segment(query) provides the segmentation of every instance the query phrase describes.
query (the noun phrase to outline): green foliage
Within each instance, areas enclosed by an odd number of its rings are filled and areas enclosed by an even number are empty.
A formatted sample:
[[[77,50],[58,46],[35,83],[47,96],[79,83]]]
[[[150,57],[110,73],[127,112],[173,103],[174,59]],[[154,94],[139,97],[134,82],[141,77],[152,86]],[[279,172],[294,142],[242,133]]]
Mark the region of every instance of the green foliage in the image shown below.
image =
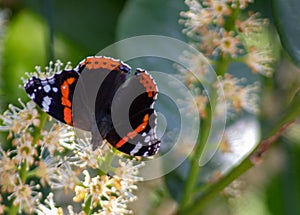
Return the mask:
[[[17,86],[21,84],[20,77],[25,76],[25,72],[33,72],[36,65],[46,66],[53,51],[54,59],[58,58],[65,62],[70,61],[75,65],[86,56],[94,55],[107,46],[119,40],[138,35],[164,35],[187,41],[187,37],[182,34],[183,26],[178,23],[180,10],[186,12],[187,8],[183,1],[167,0],[100,0],[93,0],[85,2],[78,0],[72,1],[46,0],[42,1],[26,0],[22,2],[17,2],[17,7],[12,8],[12,13],[8,20],[3,42],[3,49],[1,74],[1,104],[16,103],[18,97],[28,99],[23,90]],[[240,112],[237,118],[230,119],[227,125],[231,126],[239,119],[252,118],[260,127],[263,140],[275,134],[285,123],[298,118],[299,112],[299,96],[297,92],[300,87],[299,74],[295,73],[288,79],[284,79],[286,69],[280,69],[278,65],[284,66],[287,59],[279,54],[283,49],[289,56],[295,65],[300,67],[300,18],[299,14],[300,0],[272,0],[272,13],[275,26],[271,21],[270,26],[261,37],[248,41],[251,45],[255,43],[261,45],[271,43],[276,69],[274,77],[270,78],[261,77],[257,74],[243,75],[250,72],[250,69],[240,62],[229,63],[224,57],[223,61],[216,59],[216,65],[224,68],[219,75],[232,74],[237,77],[246,77],[247,83],[260,82],[263,88],[256,94],[261,97],[261,115],[250,115],[246,112]],[[277,148],[285,154],[286,160],[280,172],[271,176],[267,185],[260,190],[264,197],[252,197],[258,199],[262,198],[271,215],[292,214],[299,214],[300,185],[299,140],[293,141],[285,137],[279,141],[284,143]],[[197,190],[189,195],[196,198],[191,199],[190,207],[179,212],[183,214],[187,213],[192,214],[204,210],[206,206],[212,204],[215,197],[228,185],[253,166],[248,157],[241,159],[240,162],[231,163],[229,170],[224,171],[219,153],[208,164],[195,174],[194,181]],[[184,195],[183,191],[188,179],[189,171],[192,165],[192,159],[188,158],[183,164],[163,178],[167,188],[159,192],[167,192],[161,195],[165,197],[167,193],[179,204]],[[169,63],[149,59],[133,62],[133,65],[157,64],[150,69],[162,68],[170,73],[176,72],[173,66]],[[251,5],[252,10],[260,10],[262,17],[271,17],[270,1],[258,1]],[[230,173],[215,183],[208,184],[207,180],[212,178],[217,171]],[[168,111],[169,102],[161,105],[161,110]],[[228,29],[234,29],[236,20],[231,20]],[[276,41],[277,33],[280,38],[281,45]],[[230,211],[229,203],[226,210]],[[53,33],[53,42],[50,38]],[[173,112],[167,112],[171,116]]]
[[[295,63],[298,66],[300,66],[300,42],[299,38],[300,32],[300,26],[295,23],[300,23],[300,18],[298,10],[300,6],[300,2],[297,0],[273,0],[273,15],[276,26],[284,49]]]
[[[179,12],[187,8],[182,1],[166,0],[155,0],[151,1],[143,0],[129,0],[126,4],[123,11],[120,15],[117,28],[117,39],[123,39],[129,37],[141,35],[161,35],[173,37],[179,39],[184,40],[184,36],[181,32],[182,26],[178,24]]]
[[[6,97],[8,103],[15,103],[17,98],[24,95],[23,91],[18,88],[18,85],[21,84],[20,77],[24,75],[25,72],[33,71],[36,65],[46,65],[46,54],[44,48],[46,42],[45,38],[46,34],[46,26],[44,21],[39,17],[28,10],[24,10],[19,13],[13,17],[8,28],[4,39],[4,43],[3,64],[1,75],[2,81],[2,86],[3,94],[10,95]]]

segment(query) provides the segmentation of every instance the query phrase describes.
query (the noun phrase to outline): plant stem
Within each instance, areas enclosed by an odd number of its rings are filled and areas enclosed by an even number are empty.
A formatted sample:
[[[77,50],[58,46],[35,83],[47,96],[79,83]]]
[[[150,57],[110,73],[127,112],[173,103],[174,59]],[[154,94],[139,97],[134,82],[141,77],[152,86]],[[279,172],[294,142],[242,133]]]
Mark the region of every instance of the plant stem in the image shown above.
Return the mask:
[[[187,179],[185,184],[180,203],[179,210],[179,215],[181,210],[182,212],[192,201],[194,197],[195,191],[194,193],[200,173],[199,160],[203,151],[208,138],[211,127],[212,114],[214,114],[214,110],[216,105],[217,94],[213,88],[210,99],[210,105],[206,109],[207,113],[207,117],[201,121],[200,136],[193,154],[191,157],[191,165]],[[228,66],[230,62],[228,58],[220,56],[220,60],[216,62],[216,66],[215,70],[217,74],[223,77],[225,75]]]
[[[227,70],[228,66],[230,62],[228,58],[220,56],[220,59],[216,62],[215,71],[218,76],[220,76],[224,77],[225,74]]]
[[[235,167],[228,173],[218,181],[213,184],[206,189],[194,202],[192,206],[187,209],[181,210],[179,214],[192,215],[201,213],[201,212],[205,205],[221,191],[227,186],[244,173],[252,167],[254,166],[253,157],[261,156],[264,152],[268,150],[271,144],[274,143],[290,124],[299,116],[300,112],[300,93],[297,93],[292,102],[289,108],[286,112],[270,131],[268,136],[269,138],[260,142],[257,147],[253,149],[251,153],[247,156]]]
[[[40,116],[40,123],[38,127],[37,127],[32,135],[33,137],[33,145],[37,145],[36,144],[39,139],[41,135],[41,132],[45,124],[48,117],[48,115],[44,112],[42,112]]]
[[[227,19],[224,25],[224,27],[227,32],[234,31],[236,27],[235,23],[238,18],[240,11],[239,5],[239,1],[236,1],[236,5],[237,4],[235,8],[232,8],[232,10],[230,15]]]
[[[228,57],[220,55],[218,60],[216,63],[215,71],[217,74],[218,75],[224,77],[224,76],[231,61],[233,61],[234,58],[232,59]],[[240,10],[239,8],[239,4],[237,1],[237,5],[236,8],[232,9],[232,12],[224,24],[224,28],[227,32],[234,31],[235,29],[235,23],[238,18]]]
[[[221,191],[239,177],[256,164],[252,162],[252,157],[257,155],[257,154],[261,156],[260,148],[259,146],[263,144],[260,144],[254,150],[254,151],[244,158],[240,164],[235,167],[228,173],[218,181],[207,188],[197,199],[191,207],[187,210],[183,211],[185,215],[192,215],[201,213],[201,212],[206,204],[217,195]],[[287,124],[283,129],[279,131],[279,135],[277,134],[273,134],[276,138],[273,140],[273,135],[265,141],[270,140],[273,142],[269,143],[274,143],[283,132],[291,123]],[[262,141],[260,142],[262,143],[266,142]]]
[[[191,164],[186,182],[184,188],[181,199],[179,207],[179,214],[185,214],[189,205],[191,205],[192,201],[196,194],[195,190],[200,173],[199,160],[204,149],[210,130],[211,126],[212,114],[214,114],[214,110],[216,105],[216,100],[217,96],[215,92],[213,92],[211,98],[210,107],[206,108],[207,112],[208,112],[208,116],[204,119],[201,122],[200,136],[190,160]],[[230,58],[226,56],[220,55],[218,60],[215,65],[215,71],[218,76],[224,76],[230,63]],[[237,2],[237,7],[233,10],[229,17],[228,16],[224,25],[224,29],[228,32],[235,30],[235,22],[238,17],[239,13],[239,5]],[[222,187],[222,184],[216,184],[217,187]],[[234,175],[230,177],[236,177]],[[210,197],[208,194],[208,199]]]
[[[14,215],[18,214],[19,208],[18,204],[17,206],[15,206],[12,204],[10,208],[9,206],[8,213],[6,214],[10,215]],[[15,198],[11,199],[14,200],[14,199]],[[12,200],[11,202],[13,202]]]
[[[200,170],[199,163],[199,159],[203,151],[206,142],[208,137],[211,122],[210,119],[210,108],[207,108],[208,112],[208,116],[206,119],[202,120],[202,123],[200,131],[200,136],[194,152],[191,158],[191,165],[188,176],[186,181],[185,186],[183,191],[179,209],[179,214],[190,204],[193,198],[194,190],[197,184],[197,181],[199,177]]]
[[[92,211],[91,210],[92,199],[93,198],[89,197],[85,200],[83,210],[87,215],[90,215]]]
[[[21,180],[21,181],[25,183],[27,178],[27,172],[28,174],[27,169],[27,161],[25,160],[23,160],[22,164],[21,162],[21,166],[19,172],[19,173]]]
[[[213,184],[204,192],[201,195],[189,209],[185,214],[188,215],[199,214],[202,210],[205,205],[215,196],[226,187],[233,181],[238,178],[238,177],[244,173],[253,166],[253,164],[250,160],[248,156],[247,158],[242,161],[237,167],[232,169],[232,171],[231,171],[217,182]]]

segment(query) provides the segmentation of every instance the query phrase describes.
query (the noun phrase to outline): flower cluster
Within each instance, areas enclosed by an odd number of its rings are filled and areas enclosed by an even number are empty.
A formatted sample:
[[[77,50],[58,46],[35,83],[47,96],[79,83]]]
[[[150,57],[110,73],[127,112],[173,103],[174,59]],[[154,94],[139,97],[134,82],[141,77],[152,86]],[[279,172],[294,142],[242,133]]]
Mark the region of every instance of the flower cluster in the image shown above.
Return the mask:
[[[108,176],[106,175],[91,177],[87,171],[84,171],[85,177],[83,184],[75,186],[75,190],[76,196],[72,199],[76,202],[83,202],[84,206],[89,203],[89,207],[96,207],[100,205],[101,207],[98,211],[99,214],[127,214],[132,212],[127,209],[127,203],[132,201],[137,198],[132,194],[132,190],[137,189],[137,186],[133,183],[142,179],[138,177],[130,178],[124,178],[117,175],[114,177]],[[128,162],[125,166],[121,161],[119,171],[123,172],[122,169],[125,168],[125,172],[133,171],[137,171],[137,166],[132,166],[132,162]],[[132,167],[127,168],[128,165]],[[129,173],[132,174],[132,172]]]
[[[10,211],[15,211],[20,213],[37,214],[64,214],[64,210],[55,200],[54,192],[49,193],[47,197],[41,192],[46,186],[52,190],[62,189],[66,192],[74,194],[73,199],[74,203],[82,202],[82,209],[78,212],[74,212],[72,205],[65,209],[71,214],[127,214],[131,212],[127,207],[127,203],[134,201],[136,197],[132,192],[137,189],[136,182],[143,180],[138,175],[138,170],[143,164],[134,161],[118,153],[119,163],[113,166],[111,162],[111,147],[105,143],[94,151],[91,145],[91,139],[86,132],[83,138],[76,135],[73,128],[54,121],[46,114],[41,112],[32,101],[25,103],[19,100],[20,107],[9,105],[8,109],[0,117],[0,130],[7,133],[7,144],[0,147],[0,214]],[[54,64],[50,63],[46,70],[46,75],[38,68],[34,74],[42,77],[59,71],[63,64],[59,61]],[[112,167],[108,170],[116,175],[108,176],[102,166]]]
[[[238,112],[242,110],[242,109],[246,110],[251,113],[257,113],[258,111],[258,99],[259,99],[257,95],[259,89],[259,85],[255,83],[247,85],[246,84],[246,80],[243,78],[236,78],[229,74],[225,74],[224,78],[218,82],[216,83],[216,87],[218,90],[222,89],[224,93],[224,97],[221,99],[225,99],[227,103],[227,109],[229,110],[233,110],[234,112]]]
[[[196,0],[186,0],[185,2],[190,10],[179,13],[183,18],[178,21],[184,25],[183,33],[187,35],[191,40],[191,45],[205,55],[217,74],[222,81],[211,85],[215,86],[222,87],[225,95],[226,101],[236,113],[242,109],[252,112],[257,112],[257,96],[254,95],[259,91],[256,83],[248,85],[242,84],[243,80],[239,80],[231,75],[227,75],[230,63],[244,63],[251,69],[253,73],[268,76],[272,75],[272,61],[270,47],[259,43],[257,38],[262,37],[263,27],[268,24],[267,19],[259,18],[260,14],[252,12],[245,12],[245,9],[252,0],[204,0],[200,1]],[[193,64],[193,66],[189,66],[190,73],[179,69],[181,75],[184,74],[186,85],[192,89],[204,80],[202,78],[208,70],[208,63],[194,56],[194,53],[188,53],[184,52],[180,63],[186,65]],[[201,117],[205,118],[206,115],[201,110]]]
[[[250,37],[254,34],[259,34],[267,23],[267,20],[259,18],[259,14],[255,13],[249,12],[247,17],[242,19],[238,15],[241,9],[244,9],[251,1],[245,1],[219,0],[217,1],[205,0],[200,3],[196,0],[186,0],[185,2],[189,7],[189,11],[183,12],[180,14],[184,19],[179,20],[185,27],[183,31],[188,36],[194,40],[198,49],[208,57],[218,57],[218,56],[235,58],[242,55],[249,56],[260,56],[259,58],[251,57],[251,64],[249,60],[244,61],[254,72],[258,72],[266,75],[270,75],[269,70],[265,72],[265,67],[253,66],[254,65],[267,65],[271,63],[270,53],[268,48],[260,49],[257,47],[254,48],[243,40],[244,37]]]

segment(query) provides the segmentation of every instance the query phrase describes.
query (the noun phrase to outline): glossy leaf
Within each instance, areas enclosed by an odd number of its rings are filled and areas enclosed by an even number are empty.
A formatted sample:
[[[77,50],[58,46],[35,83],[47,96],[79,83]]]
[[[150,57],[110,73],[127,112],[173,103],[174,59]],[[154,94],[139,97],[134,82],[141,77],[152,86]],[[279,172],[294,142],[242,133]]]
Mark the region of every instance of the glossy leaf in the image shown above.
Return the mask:
[[[85,2],[79,0],[67,1],[52,1],[46,0],[37,2],[32,0],[26,0],[25,3],[28,7],[42,16],[48,21],[49,26],[53,26],[54,34],[61,34],[68,40],[83,51],[81,58],[87,55],[94,55],[102,49],[114,42],[115,42],[115,32],[116,24],[119,14],[123,7],[125,0],[116,0],[112,1],[108,0],[102,1],[93,0]]]
[[[168,36],[183,40],[185,38],[181,32],[182,26],[178,24],[179,12],[186,9],[183,1],[165,0],[129,0],[125,6],[123,11],[120,16],[118,24],[117,33],[117,38],[122,39],[133,36],[149,34],[154,36],[154,34]]]
[[[283,47],[296,65],[300,67],[300,28],[299,24],[300,20],[299,11],[300,5],[300,1],[296,0],[273,0],[273,15],[274,19],[280,38]]]

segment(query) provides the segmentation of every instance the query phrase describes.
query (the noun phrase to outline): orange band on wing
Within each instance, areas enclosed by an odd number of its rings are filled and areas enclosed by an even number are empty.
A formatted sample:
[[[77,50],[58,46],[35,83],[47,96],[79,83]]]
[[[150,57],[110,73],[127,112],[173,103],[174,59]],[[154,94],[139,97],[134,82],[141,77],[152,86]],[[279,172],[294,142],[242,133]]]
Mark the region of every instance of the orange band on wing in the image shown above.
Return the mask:
[[[66,123],[67,124],[72,125],[72,112],[71,108],[72,104],[70,100],[69,101],[70,91],[69,86],[75,82],[75,78],[73,77],[71,77],[64,81],[60,88],[62,94],[61,103],[64,107],[64,120]]]
[[[66,107],[64,109],[64,119],[67,124],[71,125],[72,123],[72,110],[70,108]]]
[[[110,70],[110,71],[115,69],[122,64],[121,63],[121,62],[108,58],[100,57],[94,57],[90,58],[86,58],[83,64],[86,65],[87,70],[88,69],[97,69],[101,68]]]
[[[141,84],[145,87],[147,94],[148,92],[148,97],[153,97],[155,96],[157,92],[155,83],[154,82],[150,77],[150,76],[145,73],[141,73],[140,77],[139,75],[139,80]]]
[[[128,142],[128,137],[126,136],[120,140],[116,145],[115,147],[118,148],[122,146],[127,142]]]
[[[69,97],[69,92],[70,94],[69,87],[70,85],[74,83],[75,79],[76,78],[71,77],[73,78],[69,78],[65,81],[63,83],[60,88],[63,98],[64,97],[68,99]]]
[[[69,99],[65,97],[62,97],[61,100],[61,104],[64,106],[71,107],[71,103]]]
[[[117,148],[121,147],[122,146],[126,143],[127,143],[129,138],[132,139],[140,132],[144,130],[146,127],[148,123],[149,119],[149,114],[146,114],[144,117],[143,122],[144,123],[142,123],[135,129],[133,130],[135,131],[130,132],[118,142],[115,146]]]

